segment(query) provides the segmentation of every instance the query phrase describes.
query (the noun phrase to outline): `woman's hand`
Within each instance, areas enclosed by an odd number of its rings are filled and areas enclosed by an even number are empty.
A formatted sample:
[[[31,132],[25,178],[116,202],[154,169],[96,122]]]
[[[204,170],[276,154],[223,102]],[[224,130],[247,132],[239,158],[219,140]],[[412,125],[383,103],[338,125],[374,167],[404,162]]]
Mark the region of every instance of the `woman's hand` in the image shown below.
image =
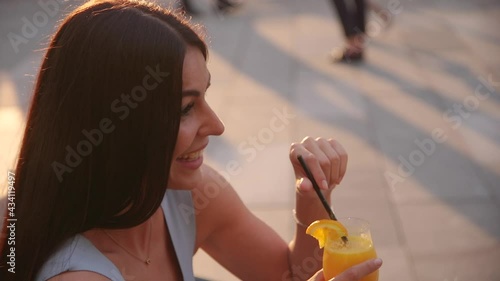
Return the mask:
[[[382,259],[372,259],[352,267],[342,273],[333,279],[329,280],[340,281],[358,281],[362,278],[366,276],[380,268],[382,264]],[[323,270],[319,270],[315,275],[311,277],[308,281],[325,281],[323,275]]]
[[[344,176],[346,171],[348,158],[346,152],[340,143],[332,139],[306,137],[299,143],[293,143],[290,152],[290,157],[294,170],[297,183],[297,190],[304,193],[313,190],[311,181],[308,179],[297,158],[301,154],[311,172],[321,189],[326,190],[331,189],[340,183]]]
[[[313,222],[320,219],[328,219],[329,217],[324,206],[314,190],[311,182],[308,178],[297,157],[301,155],[319,186],[328,204],[331,205],[331,194],[334,187],[340,183],[345,174],[347,165],[347,154],[342,146],[336,141],[332,139],[306,137],[299,143],[292,144],[290,152],[290,158],[294,171],[296,179],[296,201],[294,215],[296,222],[296,234],[294,239],[290,244],[290,263],[292,268],[300,267],[303,261],[314,253],[319,250],[318,242],[310,236],[306,234],[306,228]],[[322,263],[317,263],[316,267],[310,271],[313,272],[320,269]],[[291,273],[296,275],[300,273],[295,271]]]

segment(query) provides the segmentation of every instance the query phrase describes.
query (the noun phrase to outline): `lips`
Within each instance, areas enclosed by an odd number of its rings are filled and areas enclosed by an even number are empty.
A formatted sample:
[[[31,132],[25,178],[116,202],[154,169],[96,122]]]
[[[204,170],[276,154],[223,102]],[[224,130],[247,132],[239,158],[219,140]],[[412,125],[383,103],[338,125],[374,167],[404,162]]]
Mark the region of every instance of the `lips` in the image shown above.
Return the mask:
[[[204,149],[200,149],[200,150],[193,152],[185,154],[182,155],[177,158],[177,160],[182,161],[194,161],[202,157]]]

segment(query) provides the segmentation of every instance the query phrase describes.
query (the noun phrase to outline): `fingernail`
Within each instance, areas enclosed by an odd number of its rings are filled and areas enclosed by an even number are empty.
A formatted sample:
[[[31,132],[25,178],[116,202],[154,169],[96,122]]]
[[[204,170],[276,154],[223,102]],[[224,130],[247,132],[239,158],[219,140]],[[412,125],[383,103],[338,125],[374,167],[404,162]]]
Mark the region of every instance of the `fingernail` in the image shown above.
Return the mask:
[[[326,190],[327,188],[328,190],[328,184],[326,180],[323,180],[322,183],[322,188]]]
[[[375,259],[373,263],[374,263],[375,266],[379,266],[382,265],[382,261],[383,263],[382,259],[378,258],[376,259]]]

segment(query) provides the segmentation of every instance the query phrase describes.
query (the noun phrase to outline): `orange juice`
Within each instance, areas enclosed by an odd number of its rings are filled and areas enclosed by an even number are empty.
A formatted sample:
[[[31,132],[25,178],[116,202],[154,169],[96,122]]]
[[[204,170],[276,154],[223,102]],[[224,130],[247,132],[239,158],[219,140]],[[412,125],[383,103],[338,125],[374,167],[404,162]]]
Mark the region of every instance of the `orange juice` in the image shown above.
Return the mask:
[[[323,259],[323,267],[325,279],[326,281],[338,275],[349,268],[364,261],[377,257],[372,241],[369,235],[362,235],[348,235],[348,242],[344,243],[341,239],[332,239],[333,241],[327,238],[326,244],[324,248]],[[360,281],[378,281],[378,269],[377,271],[361,279]]]
[[[337,221],[324,219],[316,221],[310,224],[306,230],[307,234],[312,236],[318,240],[320,248],[324,248],[323,257],[323,269],[325,280],[329,280],[337,276],[349,268],[365,261],[377,257],[372,240],[368,222],[362,219],[354,218],[345,218]],[[363,278],[359,281],[378,281],[378,270]]]

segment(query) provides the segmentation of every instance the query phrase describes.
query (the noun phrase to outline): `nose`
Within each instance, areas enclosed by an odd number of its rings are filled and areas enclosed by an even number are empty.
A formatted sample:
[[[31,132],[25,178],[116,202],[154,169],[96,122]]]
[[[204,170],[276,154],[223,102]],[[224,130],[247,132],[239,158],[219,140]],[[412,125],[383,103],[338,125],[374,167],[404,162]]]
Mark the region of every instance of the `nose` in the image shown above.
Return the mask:
[[[205,120],[201,120],[203,124],[199,131],[200,134],[204,136],[215,135],[220,135],[224,132],[225,128],[223,123],[222,122],[213,110],[208,106],[207,107],[207,113],[202,118]]]

